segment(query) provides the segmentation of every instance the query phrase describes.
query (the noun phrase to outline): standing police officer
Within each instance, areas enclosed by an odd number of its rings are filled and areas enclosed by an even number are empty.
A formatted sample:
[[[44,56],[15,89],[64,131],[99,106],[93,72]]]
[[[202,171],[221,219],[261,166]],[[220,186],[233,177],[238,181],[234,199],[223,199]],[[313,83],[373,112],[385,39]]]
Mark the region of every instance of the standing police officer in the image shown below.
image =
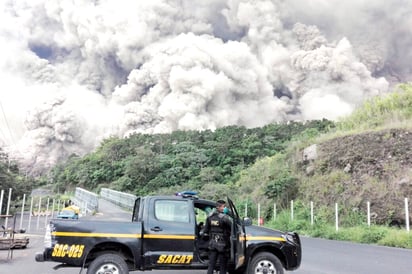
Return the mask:
[[[214,269],[218,260],[219,260],[220,270],[219,274],[226,274],[227,268],[227,264],[230,254],[230,243],[231,225],[231,221],[229,217],[225,214],[224,214],[226,202],[222,200],[218,200],[216,204],[216,210],[207,218],[204,233],[209,235],[209,264],[207,274],[213,274]]]

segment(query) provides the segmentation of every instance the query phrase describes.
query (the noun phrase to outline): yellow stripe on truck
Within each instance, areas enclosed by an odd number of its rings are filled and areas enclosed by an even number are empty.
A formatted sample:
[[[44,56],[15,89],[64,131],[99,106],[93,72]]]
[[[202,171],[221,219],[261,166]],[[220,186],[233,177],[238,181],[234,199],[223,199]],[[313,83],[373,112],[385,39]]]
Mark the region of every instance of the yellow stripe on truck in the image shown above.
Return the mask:
[[[196,238],[192,235],[161,235],[149,234],[145,234],[143,237],[146,239],[178,239],[189,240],[193,240]]]
[[[283,242],[287,241],[285,239],[281,237],[265,236],[246,236],[246,240],[251,241],[255,240],[258,241],[266,241],[264,240],[271,241],[279,241]]]
[[[110,233],[94,233],[76,232],[54,232],[50,233],[54,236],[69,237],[107,237],[126,238],[141,238],[141,235],[139,234],[130,234]]]
[[[53,236],[68,237],[98,237],[111,238],[109,237],[116,238],[141,238],[141,234],[131,234],[109,233],[98,233],[76,232],[53,232],[51,233]],[[143,236],[146,239],[169,239],[190,240],[194,240],[196,236],[192,235],[174,235],[158,234],[160,235],[152,234],[147,234]]]

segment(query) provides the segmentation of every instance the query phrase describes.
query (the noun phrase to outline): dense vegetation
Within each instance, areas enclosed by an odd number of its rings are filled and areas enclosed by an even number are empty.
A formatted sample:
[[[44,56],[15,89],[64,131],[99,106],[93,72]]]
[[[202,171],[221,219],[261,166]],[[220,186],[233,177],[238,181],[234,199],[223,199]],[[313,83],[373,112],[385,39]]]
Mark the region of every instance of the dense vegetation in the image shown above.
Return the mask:
[[[12,196],[11,200],[14,201],[20,199],[25,193],[29,193],[33,185],[33,179],[25,177],[20,171],[17,164],[9,159],[8,155],[0,149],[0,190],[4,190],[2,209],[6,208],[8,197],[8,190],[12,187]]]
[[[66,162],[55,167],[50,174],[50,179],[54,182],[53,186],[61,188],[79,186],[93,190],[103,186],[139,195],[143,195],[158,192],[167,189],[173,191],[185,189],[191,189],[208,192],[210,196],[219,195],[219,187],[232,184],[239,179],[241,171],[255,163],[257,159],[277,154],[284,151],[289,141],[295,136],[309,132],[323,133],[333,126],[332,122],[325,120],[321,121],[312,121],[307,123],[293,122],[285,124],[273,124],[260,128],[249,129],[237,126],[230,126],[211,131],[178,131],[168,134],[157,134],[153,135],[135,134],[123,139],[115,137],[105,140],[97,150],[83,157],[73,156]]]

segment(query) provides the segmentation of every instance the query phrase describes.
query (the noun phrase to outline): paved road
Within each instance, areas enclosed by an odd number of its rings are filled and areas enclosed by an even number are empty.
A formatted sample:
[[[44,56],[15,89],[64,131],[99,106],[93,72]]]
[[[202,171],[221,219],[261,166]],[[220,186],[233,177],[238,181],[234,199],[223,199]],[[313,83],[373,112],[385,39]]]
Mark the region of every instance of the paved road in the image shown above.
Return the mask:
[[[407,274],[412,273],[412,250],[353,243],[302,237],[303,254],[303,258],[301,266],[298,270],[292,273],[301,274],[387,274],[391,273],[402,274]]]
[[[301,267],[295,271],[286,273],[295,274],[386,274],[390,273],[405,274],[412,273],[412,250],[357,244],[352,243],[317,239],[302,237],[303,249],[303,259]],[[29,248],[22,250],[14,250],[13,259],[6,261],[7,251],[0,251],[0,273],[49,274],[72,274],[79,273],[79,269],[61,269],[57,271],[51,269],[57,264],[49,262],[39,263],[34,261],[34,253],[42,250],[43,240],[43,232],[37,232],[29,234],[30,240]],[[120,211],[114,206],[102,201],[100,207],[103,214],[98,214],[93,218],[117,220],[130,220],[131,216],[131,212]],[[155,274],[205,274],[206,270],[192,271],[177,271],[157,270],[146,273]],[[143,273],[136,271],[132,274]]]

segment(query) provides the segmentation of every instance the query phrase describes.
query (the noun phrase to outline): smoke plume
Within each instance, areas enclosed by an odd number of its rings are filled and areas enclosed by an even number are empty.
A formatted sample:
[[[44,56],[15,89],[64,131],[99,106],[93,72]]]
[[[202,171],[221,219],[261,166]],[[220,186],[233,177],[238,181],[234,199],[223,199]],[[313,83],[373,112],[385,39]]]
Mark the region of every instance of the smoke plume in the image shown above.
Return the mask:
[[[68,0],[60,1],[4,0],[0,5],[0,73],[2,87],[0,91],[0,143],[33,174],[38,174],[72,154],[81,155],[90,151],[104,138],[112,135],[125,136],[133,132],[152,133],[170,132],[174,130],[213,129],[229,125],[260,126],[270,123],[292,120],[335,119],[349,114],[367,98],[388,92],[394,83],[411,81],[412,39],[412,2],[399,0],[389,2],[381,0],[367,1],[227,0],[182,1],[164,0],[143,1],[121,0]]]

